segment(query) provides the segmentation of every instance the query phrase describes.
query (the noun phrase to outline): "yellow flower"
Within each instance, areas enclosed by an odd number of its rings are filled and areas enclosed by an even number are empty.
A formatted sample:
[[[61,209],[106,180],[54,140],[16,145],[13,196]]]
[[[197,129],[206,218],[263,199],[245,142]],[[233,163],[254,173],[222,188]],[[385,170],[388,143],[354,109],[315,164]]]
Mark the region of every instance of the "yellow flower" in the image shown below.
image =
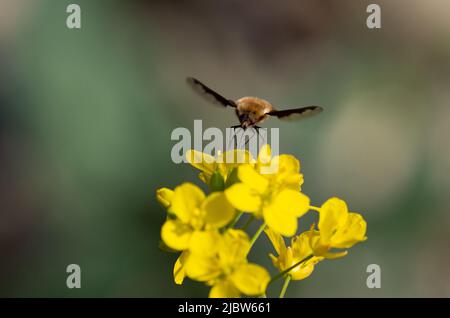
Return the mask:
[[[355,244],[363,241],[367,239],[365,235],[367,226],[366,222],[360,214],[349,212],[347,205],[344,201],[335,197],[328,200],[318,209],[319,215],[319,220],[318,227],[320,235],[312,239],[311,244],[314,251],[315,255],[322,255],[328,258],[334,258],[344,256],[347,252],[335,253],[327,253],[332,248],[346,249],[351,247]]]
[[[222,192],[211,193],[207,198],[200,188],[190,183],[185,183],[175,188],[169,209],[169,212],[177,218],[167,220],[162,227],[161,232],[162,239],[166,245],[175,250],[190,250],[209,251],[214,244],[219,234],[217,230],[230,222],[233,218],[235,214],[235,210],[228,202]]]
[[[244,231],[230,229],[224,233],[216,243],[214,250],[214,254],[202,254],[190,253],[185,265],[185,270],[188,277],[195,280],[205,282],[212,287],[208,297],[217,298],[221,298],[238,297],[242,294],[253,296],[258,296],[264,294],[268,283],[270,279],[269,273],[262,267],[247,261],[247,255],[250,249],[250,243],[247,235]]]
[[[172,201],[173,197],[173,190],[169,189],[164,187],[157,190],[157,192],[156,196],[158,201],[164,208],[168,208],[170,205]]]
[[[265,222],[271,229],[280,234],[286,236],[294,236],[297,230],[297,219],[308,211],[310,202],[308,197],[300,192],[300,187],[303,182],[303,177],[300,173],[300,163],[295,157],[288,155],[283,155],[277,156],[268,161],[267,156],[271,149],[267,147],[262,149],[258,157],[258,161],[254,167],[250,165],[242,165],[238,167],[238,178],[240,182],[233,185],[225,190],[225,194],[229,202],[237,209],[243,211],[252,213],[257,217],[263,217]]]
[[[300,163],[298,159],[291,155],[283,154],[273,157],[271,155],[271,147],[267,144],[260,149],[255,167],[256,171],[267,178],[271,183],[276,185],[279,187],[287,187],[296,190],[301,190],[301,186],[304,181],[303,174],[300,173]]]
[[[272,254],[269,254],[275,267],[277,267],[281,273],[282,272],[290,268],[313,254],[310,244],[310,232],[305,232],[291,239],[291,246],[286,247],[285,242],[282,236],[270,229],[266,229],[264,233],[268,236],[278,255],[277,257]],[[314,256],[301,264],[300,264],[288,272],[292,280],[301,280],[306,278],[313,272],[315,264],[316,264],[324,258]],[[316,231],[313,235],[319,235]]]
[[[225,183],[230,177],[232,175],[233,169],[242,164],[254,164],[254,160],[252,157],[250,152],[242,149],[235,149],[223,153],[219,153],[216,157],[194,150],[188,150],[186,154],[186,158],[190,164],[201,171],[199,177],[205,184],[210,185],[211,183],[211,179],[216,172],[222,178]]]

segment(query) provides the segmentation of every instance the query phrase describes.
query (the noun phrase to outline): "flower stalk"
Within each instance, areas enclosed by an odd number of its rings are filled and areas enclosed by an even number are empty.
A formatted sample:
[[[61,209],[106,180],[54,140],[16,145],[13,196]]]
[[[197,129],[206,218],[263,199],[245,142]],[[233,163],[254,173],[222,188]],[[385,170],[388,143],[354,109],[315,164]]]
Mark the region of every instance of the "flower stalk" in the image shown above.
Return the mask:
[[[289,275],[286,276],[281,292],[280,293],[279,299],[280,298],[284,298],[285,295],[289,284],[291,280],[291,276]]]
[[[269,284],[271,284],[279,279],[283,277],[287,274],[292,270],[298,266],[312,258],[315,255],[310,255],[298,262],[293,265],[285,270],[284,270],[273,277],[271,279],[269,282]]]
[[[242,210],[241,212],[237,213],[235,218],[226,226],[226,229],[234,228],[236,225],[238,221],[239,221],[243,214]]]
[[[250,216],[244,225],[243,224],[242,230],[246,231],[251,224],[254,220],[255,219],[254,215],[250,215]]]
[[[266,225],[264,222],[258,229],[256,233],[253,236],[250,242],[250,248],[252,248],[254,244],[266,227]]]

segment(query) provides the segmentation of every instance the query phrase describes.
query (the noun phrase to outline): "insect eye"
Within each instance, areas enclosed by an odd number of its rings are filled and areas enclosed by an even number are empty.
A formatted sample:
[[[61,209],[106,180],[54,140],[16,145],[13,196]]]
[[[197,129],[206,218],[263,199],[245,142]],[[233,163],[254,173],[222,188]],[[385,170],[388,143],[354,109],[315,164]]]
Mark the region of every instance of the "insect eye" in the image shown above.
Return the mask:
[[[248,115],[246,114],[241,114],[239,117],[239,118],[241,121],[248,120]]]

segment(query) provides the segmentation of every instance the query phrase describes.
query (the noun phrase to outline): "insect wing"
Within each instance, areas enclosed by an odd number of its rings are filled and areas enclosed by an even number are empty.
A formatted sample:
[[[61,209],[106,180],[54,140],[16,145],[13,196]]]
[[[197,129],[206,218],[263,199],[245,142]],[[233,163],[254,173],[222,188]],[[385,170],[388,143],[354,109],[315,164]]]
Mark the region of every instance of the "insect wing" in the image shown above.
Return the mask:
[[[268,113],[270,115],[285,120],[296,120],[306,118],[317,114],[322,112],[323,108],[319,106],[309,106],[305,107],[293,109],[283,110],[274,110]]]
[[[198,80],[194,78],[188,76],[187,81],[188,85],[192,87],[192,89],[209,101],[215,104],[221,105],[225,107],[228,106],[233,107],[237,107],[235,102],[232,100],[228,99],[224,97],[207,86]]]

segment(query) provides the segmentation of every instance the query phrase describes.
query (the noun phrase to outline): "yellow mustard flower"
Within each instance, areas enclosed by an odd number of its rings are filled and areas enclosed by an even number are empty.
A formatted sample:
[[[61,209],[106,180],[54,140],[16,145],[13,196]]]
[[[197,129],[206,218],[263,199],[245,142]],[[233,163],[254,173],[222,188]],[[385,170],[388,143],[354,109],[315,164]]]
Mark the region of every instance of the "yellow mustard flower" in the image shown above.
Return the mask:
[[[208,297],[217,298],[221,298],[238,297],[242,294],[250,296],[258,296],[264,294],[268,283],[270,280],[270,276],[266,269],[256,264],[247,262],[247,255],[250,249],[250,244],[249,239],[246,233],[240,230],[230,229],[222,235],[213,249],[214,254],[202,254],[190,253],[185,264],[186,275],[192,279],[204,282],[212,287]]]
[[[170,218],[162,225],[161,234],[162,239],[167,246],[175,250],[190,250],[195,249],[208,252],[219,235],[218,229],[226,225],[232,220],[235,215],[235,209],[230,205],[222,192],[215,192],[206,197],[202,190],[192,183],[185,183],[175,188],[168,211],[176,217],[174,219]]]
[[[308,259],[307,258],[313,254],[310,244],[310,238],[311,236],[309,232],[305,232],[291,239],[291,246],[286,247],[283,237],[269,228],[265,230],[265,232],[277,252],[278,256],[274,256],[273,254],[269,254],[270,257],[275,267],[281,272],[287,270],[296,264],[306,259],[307,260],[290,270],[289,274],[292,280],[301,280],[310,276],[314,269],[314,265],[325,258],[314,256]],[[316,231],[313,235],[319,235]]]
[[[319,260],[342,257],[347,254],[346,250],[359,242],[366,240],[366,222],[360,214],[348,211],[347,203],[338,198],[331,198],[320,207],[310,206],[310,199],[300,191],[304,178],[300,170],[300,162],[294,156],[281,154],[272,157],[270,147],[266,144],[254,160],[249,151],[240,149],[218,154],[216,158],[194,150],[187,151],[187,159],[192,165],[200,170],[200,179],[208,185],[212,193],[206,196],[200,188],[191,183],[184,183],[173,190],[166,188],[157,189],[156,196],[161,205],[167,209],[167,218],[161,229],[162,249],[169,251],[182,251],[173,266],[173,277],[176,284],[182,284],[186,277],[202,282],[211,287],[209,297],[238,297],[242,295],[255,296],[265,295],[268,284],[285,276],[285,281],[279,297],[284,297],[290,280],[301,280],[310,276]],[[247,260],[248,253],[263,229],[272,243],[277,255],[269,254],[274,265],[280,272],[271,279],[266,269]],[[243,212],[252,213],[254,217],[263,219],[264,222],[250,241],[245,231],[232,229]],[[318,230],[314,230],[315,224],[311,226],[310,230],[292,238],[288,247],[283,236],[294,236],[297,231],[298,218],[305,214],[309,209],[319,212]],[[342,249],[336,252],[332,249]]]
[[[315,255],[321,255],[327,258],[334,258],[346,255],[346,251],[338,253],[329,253],[330,248],[346,249],[351,247],[355,244],[363,241],[367,239],[365,235],[367,226],[366,222],[360,214],[349,212],[347,205],[344,200],[334,197],[327,200],[321,207],[316,209],[319,213],[319,218],[318,227],[320,235],[311,239],[311,245],[314,251]]]
[[[258,161],[255,166],[247,165],[240,165],[238,168],[238,178],[240,182],[236,183],[225,190],[225,194],[228,200],[233,206],[239,210],[252,213],[259,218],[263,217],[266,224],[277,233],[286,236],[294,236],[297,230],[297,219],[306,213],[309,209],[310,200],[307,196],[300,192],[300,187],[303,182],[303,177],[300,173],[300,163],[295,157],[288,155],[281,155],[268,160],[267,157],[271,149],[267,146],[262,149],[258,157]]]
[[[235,149],[221,153],[220,153],[215,157],[211,156],[211,155],[194,150],[188,150],[186,153],[186,159],[190,164],[201,171],[199,177],[205,184],[210,185],[214,173],[218,173],[222,177],[224,182],[227,182],[235,168],[242,164],[254,164],[255,161],[249,151],[241,149]]]

